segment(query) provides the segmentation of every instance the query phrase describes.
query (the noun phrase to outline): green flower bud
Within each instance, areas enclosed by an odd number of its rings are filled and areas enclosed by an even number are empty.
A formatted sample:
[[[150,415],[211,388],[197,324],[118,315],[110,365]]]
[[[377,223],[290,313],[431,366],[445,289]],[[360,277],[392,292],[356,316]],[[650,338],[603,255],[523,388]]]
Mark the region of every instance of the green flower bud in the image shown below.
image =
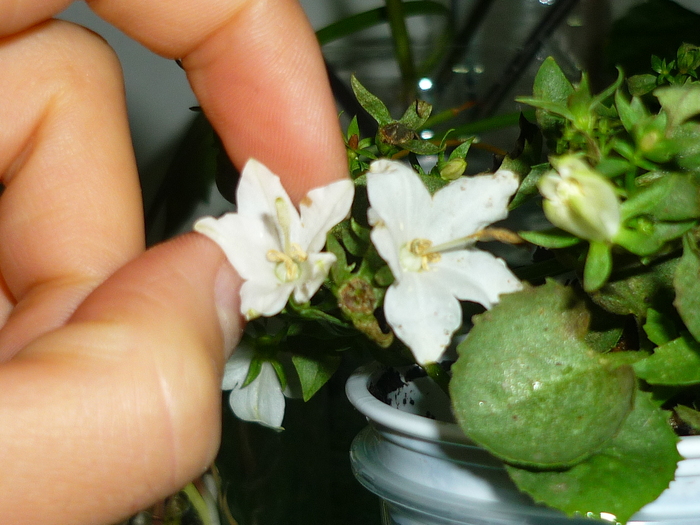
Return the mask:
[[[556,171],[551,171],[543,176],[538,183],[538,188],[545,199],[543,206],[546,217],[554,225],[583,239],[602,242],[611,242],[617,234],[621,224],[620,201],[613,185],[608,179],[594,171],[591,167],[578,157],[570,155],[551,160]]]
[[[467,167],[467,163],[465,159],[461,158],[454,158],[445,163],[440,169],[440,175],[442,179],[450,181],[455,180],[462,176],[465,171]]]

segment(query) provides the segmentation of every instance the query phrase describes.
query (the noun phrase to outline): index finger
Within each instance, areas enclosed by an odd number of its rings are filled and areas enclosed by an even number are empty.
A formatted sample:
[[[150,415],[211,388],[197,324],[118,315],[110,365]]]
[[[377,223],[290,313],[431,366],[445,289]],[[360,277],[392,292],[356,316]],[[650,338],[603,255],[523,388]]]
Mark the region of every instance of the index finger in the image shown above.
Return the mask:
[[[297,201],[310,189],[346,176],[346,160],[335,106],[328,84],[322,57],[312,29],[296,0],[93,0],[88,3],[99,15],[160,55],[181,59],[196,95],[235,164],[241,166],[250,157],[257,158],[282,177],[291,196]],[[0,4],[0,33],[14,32],[58,12],[71,2],[64,0],[17,0]]]

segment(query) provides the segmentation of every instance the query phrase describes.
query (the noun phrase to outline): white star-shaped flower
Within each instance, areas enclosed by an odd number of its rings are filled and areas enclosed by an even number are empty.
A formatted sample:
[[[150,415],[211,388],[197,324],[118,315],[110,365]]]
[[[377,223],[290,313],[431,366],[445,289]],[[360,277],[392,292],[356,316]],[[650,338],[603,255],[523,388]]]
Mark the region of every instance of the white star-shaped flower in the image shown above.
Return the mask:
[[[387,263],[395,278],[384,299],[385,317],[397,336],[410,348],[419,365],[438,361],[463,320],[459,300],[478,302],[488,308],[497,302],[500,294],[517,291],[523,286],[501,259],[474,247],[477,234],[490,224],[506,217],[508,201],[518,186],[518,179],[512,171],[500,170],[493,174],[463,177],[450,183],[431,196],[417,174],[410,168],[396,161],[380,160],[372,163],[366,180],[370,205],[369,220],[372,226],[371,239],[380,255]]]
[[[208,236],[220,245],[244,282],[241,289],[241,311],[248,320],[261,316],[273,316],[283,309],[292,292],[297,303],[307,302],[320,287],[336,259],[334,255],[320,251],[325,244],[328,231],[347,216],[354,196],[354,184],[349,180],[342,180],[311,190],[301,202],[299,211],[295,208],[277,176],[257,160],[250,159],[243,168],[237,192],[237,213],[228,213],[218,219],[206,217],[196,222],[194,229]]]

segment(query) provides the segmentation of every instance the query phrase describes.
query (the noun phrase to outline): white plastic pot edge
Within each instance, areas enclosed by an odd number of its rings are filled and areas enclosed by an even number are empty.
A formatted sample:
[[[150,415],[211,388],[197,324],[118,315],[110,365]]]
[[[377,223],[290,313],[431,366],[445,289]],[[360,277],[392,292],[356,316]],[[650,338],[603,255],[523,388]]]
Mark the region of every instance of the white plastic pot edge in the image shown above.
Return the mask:
[[[369,382],[373,374],[382,368],[376,363],[361,367],[351,375],[346,384],[346,394],[351,403],[365,416],[374,422],[404,434],[431,441],[445,441],[462,444],[473,445],[456,424],[439,421],[401,411],[384,403],[373,396],[368,390]],[[700,436],[683,436],[678,443],[679,452],[686,460],[700,459]],[[683,475],[692,475],[696,469],[700,474],[700,462],[684,462]]]

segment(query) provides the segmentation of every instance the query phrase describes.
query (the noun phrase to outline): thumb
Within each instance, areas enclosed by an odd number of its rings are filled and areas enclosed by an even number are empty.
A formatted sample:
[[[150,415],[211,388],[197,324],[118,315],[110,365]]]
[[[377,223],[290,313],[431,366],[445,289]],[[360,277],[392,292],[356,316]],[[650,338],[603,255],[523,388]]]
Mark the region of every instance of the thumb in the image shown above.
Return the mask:
[[[6,434],[0,454],[0,463],[5,465],[0,481],[0,514],[12,523],[38,523],[48,514],[59,524],[115,522],[176,491],[205,470],[217,452],[220,430],[221,376],[226,353],[238,339],[242,325],[238,303],[239,278],[215,244],[199,234],[189,234],[153,248],[118,271],[88,297],[66,325],[39,338],[0,369],[0,382],[3,386],[0,426]]]

